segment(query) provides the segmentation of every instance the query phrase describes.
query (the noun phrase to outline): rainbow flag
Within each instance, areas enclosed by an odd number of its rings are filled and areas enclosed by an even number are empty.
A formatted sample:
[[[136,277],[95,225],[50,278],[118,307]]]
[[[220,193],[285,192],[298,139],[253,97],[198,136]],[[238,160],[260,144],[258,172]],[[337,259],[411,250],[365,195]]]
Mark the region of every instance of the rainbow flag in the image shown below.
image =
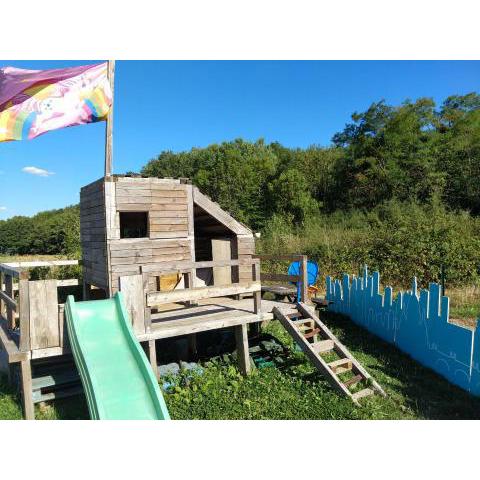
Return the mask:
[[[29,70],[7,67],[0,69],[0,142],[14,140],[31,139],[49,131],[71,126],[105,120],[112,103],[112,94],[107,75],[107,62],[100,64],[82,66],[62,69],[42,70]]]

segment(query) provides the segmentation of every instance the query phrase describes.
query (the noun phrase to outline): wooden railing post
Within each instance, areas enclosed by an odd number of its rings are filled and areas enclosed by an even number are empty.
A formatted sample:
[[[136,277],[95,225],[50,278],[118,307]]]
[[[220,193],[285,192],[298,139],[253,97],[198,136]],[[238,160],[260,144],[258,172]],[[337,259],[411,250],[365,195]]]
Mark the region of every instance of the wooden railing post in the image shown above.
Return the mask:
[[[5,274],[5,292],[12,300],[14,299],[13,288],[13,279],[12,275],[7,274],[6,276]],[[6,305],[8,327],[12,330],[15,326],[14,321],[14,310],[11,305]]]
[[[299,294],[300,292],[300,298],[302,302],[307,303],[308,301],[308,257],[303,254],[300,263],[300,270],[301,282],[300,289]]]
[[[0,291],[4,290],[3,289],[4,281],[4,275],[2,271],[0,269]],[[0,316],[4,315],[3,314],[3,302],[0,296]]]

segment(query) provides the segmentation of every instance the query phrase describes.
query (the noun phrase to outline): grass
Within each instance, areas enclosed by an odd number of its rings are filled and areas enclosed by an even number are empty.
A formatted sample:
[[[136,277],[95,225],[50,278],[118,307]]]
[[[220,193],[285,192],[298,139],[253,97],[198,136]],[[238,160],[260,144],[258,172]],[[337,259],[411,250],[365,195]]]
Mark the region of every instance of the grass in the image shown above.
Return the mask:
[[[274,336],[287,347],[288,355],[282,357],[283,362],[275,367],[255,369],[249,377],[243,378],[232,362],[210,362],[204,365],[204,375],[188,378],[184,375],[181,384],[165,397],[172,419],[476,419],[480,418],[480,398],[473,397],[459,388],[452,385],[432,371],[422,366],[392,346],[375,337],[341,316],[324,314],[323,318],[332,330],[383,387],[387,393],[387,398],[376,396],[363,399],[360,407],[355,407],[348,399],[338,396],[309,363],[301,352],[296,352],[292,340],[276,320],[268,324],[263,332]],[[64,400],[42,410],[36,408],[37,419],[67,419],[88,418],[88,412],[83,397],[70,400]],[[0,419],[16,419],[21,417],[18,399],[3,381],[0,385]]]

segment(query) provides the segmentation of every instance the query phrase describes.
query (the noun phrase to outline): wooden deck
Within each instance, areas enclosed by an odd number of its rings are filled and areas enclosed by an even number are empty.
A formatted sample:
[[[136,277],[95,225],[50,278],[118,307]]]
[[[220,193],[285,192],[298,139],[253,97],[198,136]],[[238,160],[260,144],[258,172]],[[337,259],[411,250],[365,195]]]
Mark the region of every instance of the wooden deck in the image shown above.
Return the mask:
[[[151,315],[152,320],[151,331],[137,336],[139,341],[145,341],[171,337],[188,334],[264,321],[273,319],[273,308],[277,307],[291,314],[295,305],[286,302],[262,300],[260,314],[254,314],[254,306],[252,297],[236,300],[226,297],[199,300],[198,306],[188,307],[181,305],[163,305],[158,312]]]

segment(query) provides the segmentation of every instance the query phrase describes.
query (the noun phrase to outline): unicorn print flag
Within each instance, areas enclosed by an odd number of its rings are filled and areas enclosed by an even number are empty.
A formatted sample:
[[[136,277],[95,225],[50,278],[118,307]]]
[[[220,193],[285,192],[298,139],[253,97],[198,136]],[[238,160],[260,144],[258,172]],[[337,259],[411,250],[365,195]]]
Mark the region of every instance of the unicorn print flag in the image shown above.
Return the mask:
[[[109,81],[107,77],[107,62],[101,64],[49,70],[29,70],[6,67],[0,70],[0,142],[13,140],[32,139],[48,131],[76,125],[105,120],[112,103],[112,95]]]

